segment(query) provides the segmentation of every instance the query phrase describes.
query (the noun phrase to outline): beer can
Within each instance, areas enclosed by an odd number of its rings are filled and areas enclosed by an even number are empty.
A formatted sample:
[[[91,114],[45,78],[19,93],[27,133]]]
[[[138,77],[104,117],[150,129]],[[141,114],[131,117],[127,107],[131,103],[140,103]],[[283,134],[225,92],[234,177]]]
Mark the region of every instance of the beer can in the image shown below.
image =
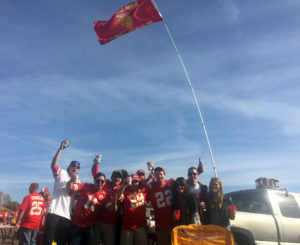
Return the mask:
[[[99,164],[102,162],[102,155],[100,154],[96,154],[96,158]]]

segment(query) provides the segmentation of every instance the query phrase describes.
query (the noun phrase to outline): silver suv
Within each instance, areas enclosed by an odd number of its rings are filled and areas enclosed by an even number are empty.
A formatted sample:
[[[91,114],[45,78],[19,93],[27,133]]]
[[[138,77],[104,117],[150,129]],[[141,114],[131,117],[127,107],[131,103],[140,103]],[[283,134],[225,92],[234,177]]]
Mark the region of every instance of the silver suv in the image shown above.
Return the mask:
[[[268,244],[285,245],[300,244],[300,194],[290,193],[286,190],[281,189],[274,187],[268,187],[260,186],[259,188],[251,190],[245,190],[228,193],[224,196],[231,196],[232,199],[237,208],[235,219],[231,221],[231,231],[233,232],[236,243],[240,245]]]

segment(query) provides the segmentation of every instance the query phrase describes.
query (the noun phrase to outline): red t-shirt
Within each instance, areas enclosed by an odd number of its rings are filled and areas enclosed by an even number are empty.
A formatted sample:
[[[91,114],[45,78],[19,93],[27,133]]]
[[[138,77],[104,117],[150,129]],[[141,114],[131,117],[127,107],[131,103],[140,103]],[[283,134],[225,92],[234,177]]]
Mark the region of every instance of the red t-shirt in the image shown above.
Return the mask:
[[[6,211],[2,213],[3,221],[4,225],[7,225],[7,223],[8,211],[7,213]]]
[[[115,186],[108,180],[107,180],[105,185],[103,189],[107,194],[107,201],[105,205],[101,210],[100,213],[100,217],[99,219],[104,222],[112,224],[115,223],[118,217],[119,213],[119,207],[118,209],[115,213],[108,210],[113,204],[113,198],[115,194],[121,187],[121,185]]]
[[[124,191],[123,209],[122,228],[127,230],[131,230],[140,228],[145,226],[146,224],[146,211],[145,207],[146,197],[147,193],[146,188],[142,187],[142,188],[136,191],[132,190],[130,186],[127,186]]]
[[[83,228],[93,226],[96,222],[99,211],[102,205],[107,201],[106,198],[107,194],[106,193],[103,189],[97,192],[95,189],[94,184],[90,184],[84,183],[82,184],[72,184],[72,187],[73,191],[78,190],[80,191],[79,198],[78,196],[77,204],[73,213],[72,220],[73,223],[78,226]]]
[[[20,210],[24,210],[24,213],[21,221],[20,226],[21,227],[29,229],[35,229],[35,230],[39,229],[40,224],[43,213],[45,207],[45,203],[44,199],[40,194],[36,193],[31,193],[25,197],[19,208]]]
[[[176,182],[172,179],[164,181],[163,186],[158,183],[150,183],[149,185],[148,198],[151,202],[152,205],[154,209],[155,217],[155,226],[157,231],[163,230],[167,229],[172,228],[173,224],[172,215],[172,203],[173,191],[175,183]]]

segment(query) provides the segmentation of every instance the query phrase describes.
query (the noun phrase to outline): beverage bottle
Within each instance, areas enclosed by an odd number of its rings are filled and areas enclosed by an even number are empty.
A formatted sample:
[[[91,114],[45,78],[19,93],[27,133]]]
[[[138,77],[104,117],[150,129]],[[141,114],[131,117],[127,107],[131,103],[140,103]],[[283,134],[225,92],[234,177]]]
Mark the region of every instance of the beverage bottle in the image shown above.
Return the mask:
[[[200,174],[204,172],[204,166],[200,158],[199,159],[198,169],[196,170],[198,170],[198,174]]]
[[[231,196],[229,196],[228,199],[229,209],[230,215],[230,219],[234,219],[236,210],[236,207],[233,203]]]

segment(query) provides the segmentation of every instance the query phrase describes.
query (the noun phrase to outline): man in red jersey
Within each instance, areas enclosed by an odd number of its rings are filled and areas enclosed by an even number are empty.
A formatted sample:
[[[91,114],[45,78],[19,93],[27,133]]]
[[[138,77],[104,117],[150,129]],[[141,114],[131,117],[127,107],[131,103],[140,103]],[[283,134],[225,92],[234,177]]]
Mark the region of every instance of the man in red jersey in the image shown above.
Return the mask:
[[[158,245],[166,245],[171,244],[171,231],[173,227],[172,212],[172,203],[173,191],[175,183],[173,179],[165,180],[165,170],[161,167],[155,167],[154,174],[155,180],[149,184],[148,197],[154,209],[155,219],[156,237]]]
[[[100,237],[101,237],[103,245],[114,245],[116,242],[118,237],[117,230],[117,222],[119,215],[119,208],[115,213],[113,206],[113,198],[116,192],[121,188],[121,184],[123,176],[122,170],[114,170],[111,176],[111,180],[107,179],[103,190],[107,193],[108,202],[104,205],[106,206],[101,210],[97,224],[95,230],[95,239],[94,244],[99,244]],[[95,176],[99,171],[99,162],[95,157],[94,162],[92,169],[92,175]]]
[[[106,193],[103,189],[106,181],[106,177],[103,173],[99,172],[94,177],[94,184],[85,183],[81,184],[74,184],[75,179],[70,180],[67,184],[67,189],[73,191],[78,191],[80,192],[75,209],[73,213],[72,220],[72,226],[71,239],[70,244],[73,245],[85,244],[90,245],[93,243],[94,233],[94,229],[93,227],[96,223],[96,219],[99,213],[101,206],[105,203],[106,199]]]
[[[121,245],[147,245],[148,241],[147,238],[147,234],[145,229],[146,223],[146,211],[145,207],[147,191],[146,188],[145,183],[141,181],[139,176],[136,174],[131,174],[131,180],[132,178],[131,184],[129,184],[130,180],[124,184],[118,192],[114,199],[114,206],[116,211],[118,207],[118,200],[123,203],[123,215],[122,220],[121,241]]]
[[[30,185],[29,192],[30,194],[25,197],[19,208],[19,214],[14,229],[16,232],[19,231],[19,245],[27,245],[25,244],[36,245],[36,238],[37,232],[39,228],[41,220],[45,206],[45,202],[43,197],[38,193],[39,183],[33,183]]]

